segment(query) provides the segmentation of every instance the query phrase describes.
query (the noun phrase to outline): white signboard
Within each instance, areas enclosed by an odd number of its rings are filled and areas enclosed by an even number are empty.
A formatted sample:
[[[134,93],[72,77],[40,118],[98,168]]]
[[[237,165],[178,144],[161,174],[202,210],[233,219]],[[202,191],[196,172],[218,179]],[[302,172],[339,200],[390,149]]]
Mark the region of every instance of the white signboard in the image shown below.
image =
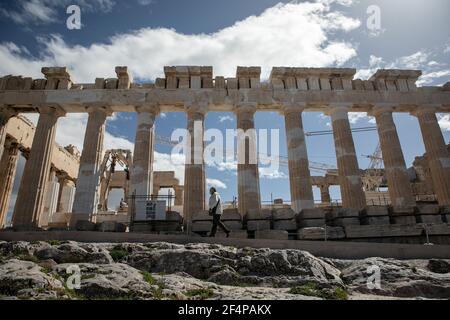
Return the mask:
[[[164,220],[166,220],[166,201],[158,201],[150,200],[148,201],[145,200],[141,201],[136,201],[136,220],[139,221]]]

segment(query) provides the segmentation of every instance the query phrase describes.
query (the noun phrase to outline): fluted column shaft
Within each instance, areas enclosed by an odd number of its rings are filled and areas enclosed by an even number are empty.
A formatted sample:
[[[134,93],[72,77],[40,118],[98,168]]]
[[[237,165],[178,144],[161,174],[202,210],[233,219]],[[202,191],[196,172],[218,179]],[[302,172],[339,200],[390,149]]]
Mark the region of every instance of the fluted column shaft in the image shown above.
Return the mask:
[[[76,188],[75,198],[73,206],[73,213],[71,219],[70,225],[75,226],[77,221],[82,220],[90,220],[93,214],[96,214],[98,209],[100,181],[100,172],[103,150],[106,117],[110,115],[108,111],[102,108],[91,108],[89,111],[89,116],[84,141],[83,149],[80,161],[80,165]]]
[[[314,198],[312,190],[311,177],[310,173],[308,155],[302,121],[302,111],[293,107],[285,110],[285,125],[287,142],[288,158],[290,189],[292,208],[295,212],[299,213],[303,209],[314,208]]]
[[[204,126],[205,112],[202,110],[193,109],[187,111],[187,128],[189,135],[187,143],[185,171],[184,198],[184,223],[187,231],[191,230],[192,219],[193,215],[204,210],[205,208],[205,188],[206,184],[205,177],[204,159],[203,155],[204,151]]]
[[[391,109],[379,109],[375,108],[373,114],[376,119],[385,170],[388,186],[388,190],[392,205],[395,207],[414,207],[416,204],[413,194],[412,189],[399,138],[398,136]]]
[[[365,195],[363,190],[361,177],[355,150],[352,134],[348,117],[348,109],[344,107],[333,107],[330,112],[332,123],[335,145],[337,160],[340,186],[342,201],[343,208],[363,209],[366,205]]]
[[[257,109],[253,106],[239,106],[236,112],[237,116],[238,140],[238,146],[237,150],[238,156],[238,210],[241,215],[246,216],[249,210],[257,210],[261,209],[259,177],[256,132],[254,122],[254,115]],[[246,137],[242,135],[246,133]]]
[[[418,118],[426,151],[434,188],[438,201],[440,205],[450,205],[450,157],[434,110],[421,109],[415,114]]]
[[[12,110],[5,108],[1,109],[0,110],[0,158],[1,160],[4,151],[4,147],[6,139],[6,127],[8,122],[10,118],[16,115],[16,113]]]
[[[130,188],[131,192],[139,196],[148,196],[152,195],[153,189],[153,172],[155,133],[155,121],[156,117],[159,112],[156,107],[139,107],[137,110],[137,128],[135,142],[133,161],[133,165],[130,178]],[[136,202],[135,207],[136,220],[145,220],[145,202]]]
[[[0,229],[4,228],[6,222],[6,218],[8,211],[13,188],[19,156],[19,148],[17,143],[11,143],[6,146],[2,157],[0,163],[0,225]]]
[[[47,187],[50,170],[52,153],[55,140],[56,125],[58,118],[64,114],[56,109],[48,107],[41,107],[39,119],[35,133],[29,158],[26,163],[23,174],[19,190],[13,217],[13,224],[14,228],[25,229],[31,229],[39,227],[39,220],[44,207],[45,193]]]

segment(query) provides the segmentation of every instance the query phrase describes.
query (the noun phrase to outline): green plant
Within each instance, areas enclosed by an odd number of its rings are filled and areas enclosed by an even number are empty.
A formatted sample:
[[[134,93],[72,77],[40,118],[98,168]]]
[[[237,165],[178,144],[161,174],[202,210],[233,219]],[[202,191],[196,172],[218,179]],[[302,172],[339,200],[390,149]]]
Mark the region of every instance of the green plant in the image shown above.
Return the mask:
[[[204,288],[200,288],[202,289],[193,289],[189,290],[184,294],[188,297],[198,297],[202,300],[205,300],[210,298],[214,295],[214,291],[210,288],[206,289]]]
[[[17,259],[20,260],[32,262],[37,263],[39,262],[39,259],[37,257],[30,255],[21,255],[17,256]]]
[[[129,255],[128,251],[127,251],[123,248],[119,246],[115,246],[110,252],[110,254],[112,258],[115,262],[117,262],[123,259]]]
[[[153,285],[157,285],[157,281],[156,280],[149,272],[143,271],[142,274],[144,279],[148,284]]]
[[[301,286],[297,286],[290,289],[289,293],[294,294],[300,295],[317,297],[328,300],[348,300],[348,294],[343,288],[339,287],[332,289],[318,288],[315,283],[309,282]]]
[[[56,246],[61,244],[62,243],[58,240],[50,240],[46,242],[52,246]]]
[[[41,267],[41,272],[42,272],[48,275],[49,274],[52,272],[52,269],[47,267]]]

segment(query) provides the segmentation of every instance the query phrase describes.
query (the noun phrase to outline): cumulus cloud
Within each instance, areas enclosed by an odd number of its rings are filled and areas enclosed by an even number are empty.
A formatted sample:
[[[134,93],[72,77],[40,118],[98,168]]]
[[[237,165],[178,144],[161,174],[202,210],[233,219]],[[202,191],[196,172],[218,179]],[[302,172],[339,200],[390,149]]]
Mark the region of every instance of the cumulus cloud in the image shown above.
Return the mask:
[[[68,66],[76,82],[92,82],[97,77],[114,77],[114,67],[118,65],[127,65],[136,79],[153,79],[162,74],[164,65],[213,65],[217,75],[234,76],[237,65],[259,65],[263,67],[263,77],[267,78],[273,66],[291,65],[296,66],[340,66],[356,55],[355,45],[335,38],[336,31],[348,32],[360,26],[360,21],[346,16],[342,13],[331,10],[330,5],[319,2],[313,3],[296,3],[280,4],[268,9],[258,16],[251,16],[215,33],[207,34],[185,35],[172,29],[160,28],[156,29],[146,28],[129,33],[114,36],[104,43],[95,43],[88,46],[67,44],[61,36],[55,35],[38,39],[44,48],[40,57],[30,58],[19,46],[11,50],[11,44],[6,43],[0,44],[0,60],[4,62],[0,67],[0,74],[20,74],[37,77],[42,77],[40,70],[42,66]]]
[[[450,115],[446,114],[438,114],[439,124],[442,130],[446,132],[450,132]]]
[[[208,187],[214,187],[218,189],[227,189],[227,185],[223,182],[219,180],[215,179],[206,179],[206,180]]]

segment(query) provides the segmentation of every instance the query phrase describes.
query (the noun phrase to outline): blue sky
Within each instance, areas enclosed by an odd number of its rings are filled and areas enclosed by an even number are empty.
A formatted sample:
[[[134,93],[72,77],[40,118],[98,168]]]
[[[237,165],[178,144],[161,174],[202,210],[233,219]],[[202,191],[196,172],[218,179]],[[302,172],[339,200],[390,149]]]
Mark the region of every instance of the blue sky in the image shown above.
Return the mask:
[[[115,65],[128,65],[137,82],[149,82],[162,75],[164,65],[213,65],[215,75],[234,76],[237,65],[262,65],[264,81],[273,66],[353,67],[358,70],[357,77],[366,79],[379,68],[423,69],[425,75],[418,81],[421,86],[442,85],[450,80],[450,2],[446,0],[390,0],[330,0],[312,1],[232,0],[132,0],[128,1],[96,0],[22,0],[0,2],[0,75],[10,74],[39,77],[41,66],[68,66],[75,82],[84,83],[93,82],[96,77],[113,77]],[[136,120],[134,114],[117,114],[108,121],[105,148],[133,148]],[[424,149],[417,120],[409,115],[396,114],[395,118],[407,164],[411,165],[415,157],[423,154]],[[280,172],[260,177],[262,200],[270,200],[271,196],[290,200],[287,168],[281,167]],[[83,115],[73,115],[60,121],[56,141],[63,145],[73,143],[81,148],[83,140],[79,127],[85,128],[87,118]],[[336,162],[332,135],[307,138],[310,160],[334,166]],[[237,194],[236,172],[215,166],[207,168],[207,176],[229,202]],[[369,161],[364,155],[373,154],[378,143],[376,132],[354,134],[360,168],[367,168]],[[280,129],[280,154],[287,155],[283,119],[279,114],[258,112],[255,119],[257,128]],[[173,130],[186,127],[186,116],[178,114],[163,114],[157,121],[157,135],[170,136]],[[206,128],[235,128],[236,124],[233,114],[212,113],[207,116]],[[303,120],[306,131],[329,130],[329,119],[317,113],[306,113]],[[66,26],[66,7],[77,3],[81,9],[82,30],[68,30]],[[166,160],[170,148],[158,144],[155,168],[159,170],[173,169]],[[369,5],[376,5],[380,9],[381,24],[379,29],[374,30],[367,27]],[[362,114],[351,114],[352,127],[374,126],[373,120]],[[450,142],[450,115],[438,115],[446,142]],[[183,181],[182,166],[174,166],[177,176]],[[333,188],[332,198],[339,199],[338,188]],[[315,196],[319,200],[319,192],[315,189]],[[31,116],[35,122],[38,116]]]

